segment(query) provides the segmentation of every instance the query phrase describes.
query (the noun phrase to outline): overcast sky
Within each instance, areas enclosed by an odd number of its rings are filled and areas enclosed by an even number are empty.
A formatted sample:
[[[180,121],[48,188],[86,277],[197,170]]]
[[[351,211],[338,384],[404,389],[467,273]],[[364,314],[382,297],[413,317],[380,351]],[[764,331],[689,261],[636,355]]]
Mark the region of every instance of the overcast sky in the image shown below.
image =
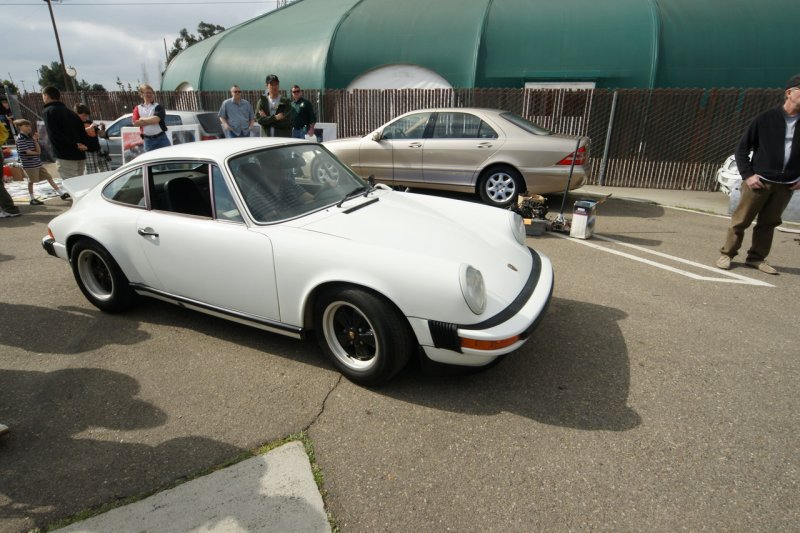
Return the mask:
[[[91,84],[100,83],[108,90],[117,90],[117,76],[124,85],[147,81],[157,88],[160,82],[160,71],[165,65],[164,38],[169,49],[183,27],[196,36],[200,21],[229,28],[275,9],[277,0],[208,1],[170,0],[52,0],[53,11],[66,65],[77,69],[77,79]],[[22,91],[39,92],[37,69],[60,59],[47,3],[42,0],[0,0],[3,24],[0,30],[0,49],[2,53],[0,64],[0,79],[11,79]]]

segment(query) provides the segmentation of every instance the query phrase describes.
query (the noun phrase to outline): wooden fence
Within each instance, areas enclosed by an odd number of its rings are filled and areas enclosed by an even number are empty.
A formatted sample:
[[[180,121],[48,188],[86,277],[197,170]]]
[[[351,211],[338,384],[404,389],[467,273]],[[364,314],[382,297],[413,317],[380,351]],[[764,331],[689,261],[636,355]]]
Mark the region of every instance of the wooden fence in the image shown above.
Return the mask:
[[[418,109],[433,107],[484,107],[505,109],[521,115],[557,133],[588,136],[592,139],[590,156],[591,176],[588,183],[616,186],[712,191],[716,190],[715,173],[724,160],[732,153],[746,125],[759,112],[781,103],[782,91],[758,89],[621,89],[617,90],[503,89],[313,90],[305,90],[305,97],[316,104],[320,122],[336,122],[339,137],[364,135],[400,114]],[[128,112],[140,101],[136,92],[116,92],[64,93],[61,98],[69,107],[82,100],[88,104],[97,118],[112,119]],[[157,92],[156,100],[169,109],[198,110],[218,110],[228,91],[204,91],[200,92]],[[34,121],[41,113],[42,101],[39,93],[28,93],[19,97],[22,116]],[[260,91],[244,91],[243,97],[254,104],[258,98]]]

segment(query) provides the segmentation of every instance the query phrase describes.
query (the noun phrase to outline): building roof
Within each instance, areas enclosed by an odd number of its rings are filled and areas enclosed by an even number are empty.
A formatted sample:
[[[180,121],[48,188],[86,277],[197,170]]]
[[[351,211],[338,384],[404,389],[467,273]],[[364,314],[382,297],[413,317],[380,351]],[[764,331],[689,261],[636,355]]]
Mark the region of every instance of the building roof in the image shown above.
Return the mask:
[[[796,60],[796,23],[800,18],[800,2],[791,0],[540,0],[300,0],[229,29],[181,52],[168,66],[161,89],[227,90],[234,83],[246,89],[263,88],[266,74],[277,73],[284,87],[295,83],[308,88],[345,88],[364,75],[389,65],[414,66],[431,71],[455,87],[520,87],[529,82],[589,81],[600,87],[777,87],[800,69]]]

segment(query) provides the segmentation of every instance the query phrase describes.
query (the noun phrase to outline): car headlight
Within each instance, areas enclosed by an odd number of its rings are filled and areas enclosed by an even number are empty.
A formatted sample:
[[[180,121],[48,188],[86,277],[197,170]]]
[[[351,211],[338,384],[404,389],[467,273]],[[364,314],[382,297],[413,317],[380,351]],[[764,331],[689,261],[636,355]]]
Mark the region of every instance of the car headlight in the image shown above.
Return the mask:
[[[460,285],[463,296],[468,306],[474,314],[479,315],[484,312],[486,305],[486,294],[485,287],[482,275],[480,271],[470,265],[462,264],[460,268]]]
[[[525,245],[526,241],[526,232],[524,223],[523,219],[519,214],[512,211],[508,211],[508,217],[512,232],[515,238],[520,244]]]

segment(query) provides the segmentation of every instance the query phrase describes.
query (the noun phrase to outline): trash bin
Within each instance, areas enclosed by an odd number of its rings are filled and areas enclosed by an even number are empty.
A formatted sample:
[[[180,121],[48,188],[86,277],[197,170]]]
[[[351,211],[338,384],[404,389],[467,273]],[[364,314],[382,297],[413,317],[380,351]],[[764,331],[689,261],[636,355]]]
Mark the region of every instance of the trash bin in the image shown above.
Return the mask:
[[[572,216],[570,232],[570,237],[582,239],[588,239],[593,235],[596,218],[596,210],[597,202],[588,200],[580,200],[575,202]]]

